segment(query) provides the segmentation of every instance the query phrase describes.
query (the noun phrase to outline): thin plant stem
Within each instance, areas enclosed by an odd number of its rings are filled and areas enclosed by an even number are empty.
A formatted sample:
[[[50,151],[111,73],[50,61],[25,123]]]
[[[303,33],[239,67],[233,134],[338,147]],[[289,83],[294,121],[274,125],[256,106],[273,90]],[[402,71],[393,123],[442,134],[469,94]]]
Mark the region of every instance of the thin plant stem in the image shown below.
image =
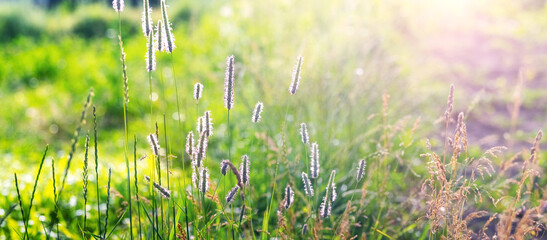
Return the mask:
[[[28,211],[26,221],[27,219],[27,225],[30,218],[30,214],[33,204],[33,202],[39,177],[42,169],[49,146],[50,145],[46,145],[46,147],[41,161],[37,175],[35,179],[33,190],[30,201],[29,209]],[[28,239],[28,232],[26,232],[26,235]]]
[[[149,88],[150,112],[150,124],[152,125],[152,129],[154,128],[153,121],[153,98],[152,93],[153,95],[152,86],[152,72],[150,71],[148,72]]]
[[[83,208],[84,206],[84,218],[83,229],[82,229],[84,237],[85,239],[85,232],[87,220],[87,211],[86,207],[87,203],[87,195],[88,175],[88,160],[89,140],[89,134],[86,134],[85,153],[83,173],[83,191],[84,203]]]
[[[228,133],[229,145],[228,149],[229,151],[229,155],[228,160],[231,161],[231,156],[232,138],[232,131],[230,123],[230,110],[228,110],[227,118],[228,128]],[[232,239],[235,239],[235,233],[233,224],[231,224]],[[233,204],[229,207],[231,207],[231,218],[234,219],[233,212]],[[224,192],[226,192],[226,185],[224,181]],[[231,181],[230,182],[231,184]]]
[[[54,202],[54,214],[56,222],[56,225],[57,239],[60,239],[59,232],[58,214],[57,196],[56,187],[55,168],[55,162],[53,158],[52,160],[52,176],[53,184]],[[100,236],[100,233],[99,234]]]
[[[96,183],[96,190],[97,202],[98,220],[98,224],[99,236],[101,233],[101,228],[102,224],[101,223],[100,202],[99,182],[98,165],[98,148],[97,144],[98,140],[97,130],[96,115],[96,109],[94,105],[93,108],[93,115],[94,143],[94,149],[95,163]]]
[[[25,231],[23,238],[29,239],[28,232],[28,224],[25,217],[23,205],[18,185],[18,179],[16,173],[14,173],[15,183],[18,199],[20,207],[21,213],[23,220]]]
[[[173,52],[169,55],[171,56],[171,60],[172,70],[175,87],[175,91],[177,106],[177,115],[178,113],[177,119],[179,131],[180,132],[184,131],[183,130],[182,126],[182,122],[180,118],[180,100],[178,92],[178,82],[175,74],[175,70]],[[188,238],[190,238],[189,225],[188,216],[187,197],[185,196],[184,199],[184,204],[185,210],[184,208],[185,216],[186,230]],[[186,173],[185,168],[185,159],[184,152],[181,150],[182,163],[183,167],[183,173]],[[186,179],[187,178],[183,177],[183,184],[185,188],[186,186]],[[173,215],[175,215],[175,207],[173,207]],[[186,191],[181,191],[184,193],[182,194],[186,195]],[[173,220],[175,220],[175,216],[173,216]]]
[[[170,147],[169,145],[167,132],[166,119],[165,113],[163,114],[164,128],[164,136],[166,148],[169,152],[170,151]],[[166,172],[167,188],[170,189],[169,184],[169,154],[165,154],[168,155],[165,157],[166,163]],[[163,217],[164,212],[163,209],[163,199],[162,202],[162,223],[164,223],[163,220],[164,220]],[[168,222],[169,221],[168,217],[169,215],[169,211],[167,208],[167,217],[166,221]],[[167,225],[167,229],[169,232],[169,228]],[[174,222],[174,215],[173,217],[173,224]],[[162,226],[162,232],[163,230],[163,224]]]
[[[107,190],[107,194],[106,211],[106,216],[105,220],[104,229],[103,238],[105,238],[107,233],[107,229],[109,213],[110,198],[110,194],[111,178],[111,169],[109,168],[108,186]]]
[[[140,207],[139,200],[140,202],[139,195],[138,187],[137,168],[137,160],[136,149],[137,139],[135,135],[134,137],[134,175],[135,183],[134,181],[135,187],[135,193],[137,204],[137,209],[139,228],[139,239],[142,239],[142,231],[141,220],[140,215],[141,215],[140,211]]]
[[[122,90],[123,111],[124,117],[124,136],[125,134],[124,143],[124,156],[126,164],[127,178],[127,190],[129,213],[129,217],[130,225],[129,229],[130,235],[130,239],[134,239],[133,235],[132,212],[131,188],[130,172],[128,154],[128,126],[127,115],[128,99],[124,99],[126,98],[125,91],[125,87],[123,92]],[[121,11],[118,11],[118,18],[120,47],[122,43],[121,15]],[[125,71],[125,66],[122,66],[122,72]],[[121,52],[122,56],[123,58],[123,52]],[[126,63],[121,63],[124,64]],[[124,81],[125,83],[125,78]]]

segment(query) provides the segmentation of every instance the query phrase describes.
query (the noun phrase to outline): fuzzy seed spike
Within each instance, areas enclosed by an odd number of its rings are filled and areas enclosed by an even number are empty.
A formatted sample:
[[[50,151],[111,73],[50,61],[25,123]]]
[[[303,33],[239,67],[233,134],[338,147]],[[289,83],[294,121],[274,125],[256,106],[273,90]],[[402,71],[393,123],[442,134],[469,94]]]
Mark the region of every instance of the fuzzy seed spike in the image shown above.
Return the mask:
[[[235,76],[234,69],[234,56],[232,55],[228,57],[227,56],[226,63],[225,80],[224,91],[224,99],[225,107],[229,110],[233,109],[234,101],[234,74]]]
[[[308,133],[308,131],[306,123],[301,123],[300,131],[301,139],[304,144],[308,144],[309,140]]]
[[[185,148],[186,152],[190,158],[193,158],[194,153],[195,149],[194,144],[195,146],[194,139],[194,135],[192,131],[190,131],[187,136],[186,141],[186,143]]]
[[[126,55],[124,51],[123,44],[120,34],[118,37],[121,52],[122,70],[122,75],[124,82],[124,99],[125,103],[128,103],[129,101],[129,92],[127,72],[126,63]]]
[[[241,174],[241,180],[244,185],[248,185],[249,184],[250,172],[250,163],[249,159],[247,155],[243,155],[242,158],[242,162],[240,166],[239,171]]]
[[[364,177],[366,166],[366,161],[365,159],[361,159],[358,164],[357,173],[357,182],[360,182],[363,177]]]
[[[155,55],[156,47],[155,48],[156,41],[154,38],[154,34],[150,33],[148,37],[147,48],[147,52],[145,56],[146,58],[146,68],[148,72],[154,71],[156,68],[156,59]]]
[[[454,92],[455,88],[453,84],[451,84],[449,89],[449,93],[447,101],[447,109],[445,112],[445,121],[449,122],[448,121],[453,110],[454,94]]]
[[[160,146],[156,135],[154,134],[149,134],[147,138],[148,141],[150,145],[152,151],[155,156],[157,157],[159,156],[159,152]]]
[[[330,216],[331,212],[331,207],[332,209],[331,203],[328,199],[326,195],[323,199],[323,200],[320,207],[320,214],[321,218],[325,218],[329,216]]]
[[[195,157],[194,155],[195,166],[200,167],[202,166],[202,160],[205,159],[208,142],[205,132],[200,133],[200,137],[198,143],[194,152]]]
[[[159,21],[158,19],[157,25],[155,30],[156,34],[155,36],[156,44],[155,42],[156,50],[156,51],[161,52],[165,52],[167,43],[166,42],[166,38],[162,22],[161,18]]]
[[[172,33],[172,29],[170,21],[169,21],[166,9],[166,5],[165,0],[162,0],[161,3],[162,16],[163,20],[164,30],[164,34],[166,37],[166,47],[165,51],[169,53],[172,53],[175,48],[174,39],[175,41],[174,37]]]
[[[320,209],[320,214],[321,218],[325,218],[329,216],[330,216],[332,207],[332,202],[335,201],[337,197],[335,183],[334,181],[335,179],[336,170],[332,170],[331,174],[330,175],[328,183],[326,188],[325,195],[321,204]]]
[[[193,96],[196,101],[196,103],[198,102],[202,95],[203,87],[204,86],[200,83],[196,83],[194,86],[194,91]]]
[[[286,209],[287,209],[291,206],[294,201],[294,192],[291,187],[288,183],[285,189],[284,207]]]
[[[239,186],[236,185],[236,186],[231,189],[226,196],[225,200],[228,205],[232,203],[233,203],[234,200],[237,195],[238,189],[239,191]]]
[[[300,80],[301,80],[301,71],[303,59],[302,55],[297,58],[297,62],[293,71],[292,83],[289,89],[289,92],[293,95],[295,94],[298,88]]]
[[[124,0],[113,0],[112,3],[113,9],[117,12],[123,12],[124,8]]]
[[[159,192],[162,197],[169,199],[171,195],[171,194],[170,190],[162,186],[156,182],[152,182],[154,188]],[[150,177],[145,175],[144,178],[146,181],[150,182]]]
[[[206,137],[209,137],[213,135],[213,126],[211,114],[211,111],[206,111],[203,117],[204,123],[204,132],[206,133]]]
[[[199,170],[199,185],[198,187],[200,192],[205,193],[207,192],[209,188],[209,184],[208,180],[209,176],[208,169],[205,167],[201,167]]]
[[[145,37],[148,37],[152,31],[152,25],[151,14],[152,10],[149,5],[149,0],[143,0],[143,5],[142,24],[142,29]]]
[[[228,172],[229,164],[229,160],[223,160],[220,165],[221,174],[225,176],[226,176],[227,172]]]
[[[204,120],[203,116],[199,116],[201,117],[198,117],[196,128],[198,134],[202,134],[200,133],[204,132],[205,127],[204,124]]]
[[[310,151],[311,151],[310,157],[311,163],[310,170],[311,174],[311,178],[316,179],[314,178],[318,178],[319,174],[320,165],[319,160],[319,153],[318,146],[316,142],[312,143]]]
[[[261,102],[257,102],[257,105],[256,103],[252,118],[252,122],[255,123],[259,122],[261,119],[261,114],[263,110],[263,103]]]
[[[192,184],[194,188],[197,188],[198,186],[198,181],[199,181],[197,172],[197,168],[193,163],[192,166],[193,164],[192,169]],[[191,162],[194,163],[194,162],[195,161]]]
[[[334,180],[335,178],[336,170],[333,170],[331,173],[331,183],[330,185],[331,189],[331,193],[330,197],[332,203],[333,202],[337,199],[336,184]]]
[[[314,192],[313,187],[310,180],[305,172],[302,172],[301,177],[302,175],[302,179],[304,186],[304,188],[306,196],[310,196],[310,197],[314,196]]]

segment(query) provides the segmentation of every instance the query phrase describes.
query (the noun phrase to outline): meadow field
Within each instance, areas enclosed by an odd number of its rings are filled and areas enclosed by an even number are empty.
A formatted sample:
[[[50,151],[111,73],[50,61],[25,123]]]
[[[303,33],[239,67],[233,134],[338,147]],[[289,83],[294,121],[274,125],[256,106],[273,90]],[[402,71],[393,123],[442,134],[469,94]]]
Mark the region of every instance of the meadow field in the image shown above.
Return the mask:
[[[201,0],[107,0],[8,0],[0,2],[0,175],[0,239],[406,239],[547,239],[547,189],[545,141],[542,131],[547,130],[547,0],[414,0],[408,1],[386,0]]]

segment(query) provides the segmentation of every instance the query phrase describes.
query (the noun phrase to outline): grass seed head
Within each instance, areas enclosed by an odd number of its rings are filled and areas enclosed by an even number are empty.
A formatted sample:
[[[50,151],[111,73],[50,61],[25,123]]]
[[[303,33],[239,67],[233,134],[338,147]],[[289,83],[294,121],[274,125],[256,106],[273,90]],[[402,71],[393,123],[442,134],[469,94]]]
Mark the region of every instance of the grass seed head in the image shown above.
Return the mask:
[[[301,172],[303,173],[301,174],[303,183],[306,196],[310,196],[310,197],[314,196],[314,192],[313,187],[310,180],[305,172]]]
[[[204,120],[203,116],[199,116],[201,117],[198,117],[196,128],[198,134],[201,134],[205,129]]]
[[[193,164],[194,162],[193,160],[192,163],[192,184],[194,188],[197,188],[198,186],[198,179],[199,181],[198,176],[197,169],[199,168]]]
[[[308,131],[306,123],[301,123],[300,130],[301,139],[304,144],[308,144],[309,140]]]
[[[331,203],[328,199],[328,197],[326,194],[323,198],[323,200],[320,206],[320,214],[321,218],[325,218],[329,216],[330,216],[331,212],[331,207],[332,209]]]
[[[332,170],[330,177],[330,186],[331,190],[330,191],[330,198],[333,203],[337,198],[336,185],[335,181],[336,170]]]
[[[227,110],[231,110],[233,108],[234,102],[234,74],[235,76],[234,67],[234,56],[232,55],[228,57],[227,56],[226,63],[225,78],[224,93],[224,103]]]
[[[196,101],[196,103],[198,102],[202,95],[203,87],[204,86],[200,83],[196,83],[194,86],[194,89],[193,96]]]
[[[252,122],[255,123],[259,122],[261,119],[261,113],[263,109],[263,103],[261,102],[257,102],[255,106],[255,107],[252,118]]]
[[[169,53],[172,53],[176,46],[175,47],[174,40],[174,36],[172,33],[172,29],[171,24],[168,17],[166,9],[167,7],[165,1],[166,0],[162,0],[161,3],[162,16],[163,20],[163,25],[166,45],[165,51]]]
[[[222,175],[226,176],[227,172],[228,172],[229,164],[229,160],[223,160],[220,165],[220,170]]]
[[[199,170],[199,185],[198,187],[200,192],[205,193],[209,190],[209,176],[208,169],[205,167],[201,167]]]
[[[212,122],[211,111],[206,111],[203,117],[204,119],[204,131],[206,135],[206,137],[209,137],[213,135],[213,124]]]
[[[166,50],[167,45],[166,38],[162,22],[161,18],[157,23],[156,30],[155,28],[156,51],[161,52],[165,52]]]
[[[238,187],[237,185],[231,189],[226,196],[226,198],[225,199],[227,204],[229,204],[233,203],[234,200],[237,195],[236,195],[239,189],[239,185]]]
[[[113,9],[117,12],[123,12],[124,8],[124,0],[113,0],[112,3]]]
[[[302,55],[297,58],[297,62],[293,71],[292,81],[290,86],[289,88],[289,92],[293,95],[295,94],[298,88],[300,80],[301,80],[301,71],[303,59]]]
[[[318,145],[315,141],[311,146],[311,150],[310,158],[311,164],[310,166],[311,178],[316,179],[314,178],[318,178],[319,174],[320,165],[319,160],[319,154]]]
[[[148,141],[150,145],[152,151],[155,156],[157,157],[159,156],[159,152],[160,146],[158,141],[157,136],[156,134],[149,134],[147,138]]]
[[[363,177],[364,177],[366,165],[366,161],[365,159],[361,159],[359,162],[357,170],[357,181],[360,182]]]
[[[447,101],[447,109],[445,113],[445,120],[448,124],[448,121],[453,110],[454,94],[454,90],[455,88],[453,84],[450,85],[449,93]]]
[[[195,146],[194,140],[194,136],[193,131],[190,131],[187,136],[186,140],[186,144],[185,149],[187,154],[192,158],[193,158],[194,153],[195,149],[194,144]]]
[[[242,162],[240,166],[239,171],[241,175],[241,180],[244,185],[248,185],[249,184],[250,172],[250,161],[247,155],[243,155],[242,158]]]
[[[169,197],[170,199],[171,194],[170,190],[162,186],[156,182],[152,182],[154,188],[159,192],[161,196],[168,199]],[[145,175],[144,178],[145,180],[150,182],[150,177]]]
[[[285,189],[284,207],[286,209],[287,209],[291,206],[294,201],[294,192],[291,187],[288,183]]]
[[[202,160],[205,159],[208,142],[205,132],[200,133],[200,137],[197,145],[194,152],[194,156],[195,166],[200,167],[202,166]]]
[[[154,38],[154,34],[152,34],[150,33],[148,37],[147,48],[147,52],[145,56],[146,60],[146,70],[149,72],[154,71],[156,68],[156,58],[155,54],[156,50],[155,43],[156,45],[156,41]]]
[[[118,35],[119,43],[121,52],[122,70],[122,75],[124,82],[124,99],[125,103],[128,103],[129,101],[129,96],[128,81],[126,63],[126,55],[123,47],[123,43],[120,35]]]
[[[152,9],[149,5],[149,0],[143,0],[143,5],[142,24],[142,29],[145,37],[148,37],[152,31],[152,20],[151,15]]]

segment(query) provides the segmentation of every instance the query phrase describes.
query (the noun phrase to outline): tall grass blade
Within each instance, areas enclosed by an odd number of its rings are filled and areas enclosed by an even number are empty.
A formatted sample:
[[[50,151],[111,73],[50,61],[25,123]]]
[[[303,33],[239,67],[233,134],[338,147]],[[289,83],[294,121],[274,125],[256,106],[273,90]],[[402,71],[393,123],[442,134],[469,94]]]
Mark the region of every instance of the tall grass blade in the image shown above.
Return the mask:
[[[18,174],[14,173],[15,183],[17,194],[19,204],[24,224],[25,232],[25,233],[23,236],[24,239],[25,237],[28,239],[29,239],[28,232],[28,222],[25,215],[23,205],[19,188],[17,175]]]
[[[34,185],[31,197],[30,202],[29,208],[27,216],[27,225],[30,218],[30,214],[33,204],[34,197],[35,195],[36,189],[40,175],[45,159],[49,146],[50,145],[47,145],[44,152],[43,156],[41,160],[37,175],[36,176]],[[28,233],[27,236],[28,238]]]
[[[84,160],[83,175],[83,187],[84,207],[84,218],[83,231],[87,230],[86,229],[87,213],[86,204],[87,206],[87,193],[88,187],[87,189],[88,183],[88,159],[89,139],[89,134],[86,135],[85,150]],[[83,233],[84,235],[85,237],[85,233]]]
[[[110,197],[111,179],[111,168],[109,168],[108,182],[107,193],[106,210],[106,214],[104,228],[103,238],[107,237],[106,236],[108,223],[110,203]]]
[[[140,206],[139,201],[140,203],[138,186],[137,169],[137,158],[136,151],[137,139],[135,135],[134,137],[134,177],[135,191],[135,195],[137,203],[137,209],[139,228],[139,239],[142,239],[142,231],[141,220],[140,216],[141,216],[140,210]]]
[[[101,222],[100,201],[99,180],[100,178],[98,172],[98,142],[97,125],[96,112],[96,108],[97,107],[93,106],[93,121],[94,141],[94,153],[95,167],[96,191],[97,203],[97,207],[98,219],[97,217],[98,223],[98,230],[99,236],[101,233],[101,229],[102,225]]]

